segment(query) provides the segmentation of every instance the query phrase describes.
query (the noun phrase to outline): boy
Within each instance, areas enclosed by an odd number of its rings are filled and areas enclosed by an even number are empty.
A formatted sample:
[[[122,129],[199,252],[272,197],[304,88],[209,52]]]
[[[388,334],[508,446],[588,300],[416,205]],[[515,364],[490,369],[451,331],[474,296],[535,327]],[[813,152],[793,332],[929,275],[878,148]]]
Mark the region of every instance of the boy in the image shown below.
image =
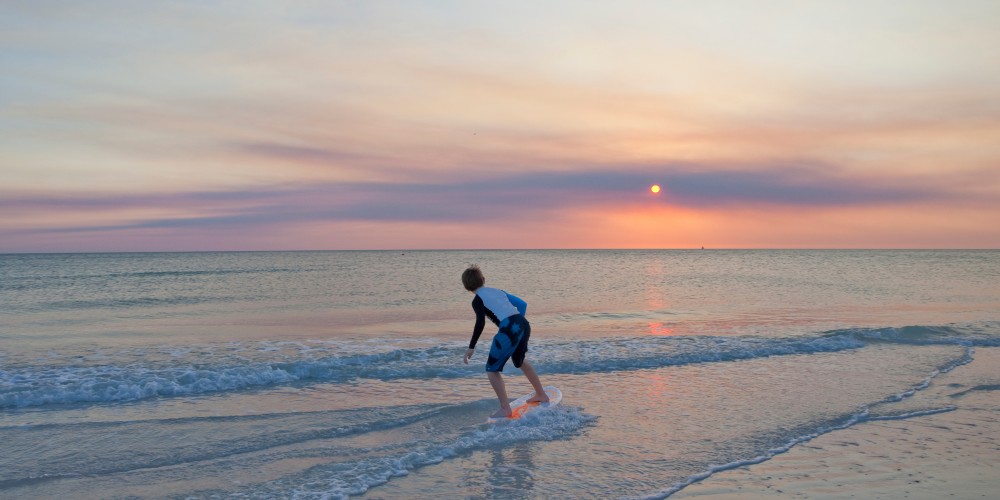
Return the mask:
[[[501,373],[508,359],[513,358],[514,367],[521,369],[535,390],[535,394],[528,402],[545,402],[549,400],[532,365],[524,360],[530,333],[530,325],[524,316],[527,303],[521,299],[498,289],[485,287],[485,279],[478,266],[472,265],[462,273],[462,281],[465,288],[476,295],[471,304],[476,315],[476,321],[469,347],[464,357],[464,363],[468,364],[485,324],[485,317],[489,317],[499,328],[492,342],[486,367],[489,380],[499,400],[501,408],[492,417],[510,417],[512,412]]]

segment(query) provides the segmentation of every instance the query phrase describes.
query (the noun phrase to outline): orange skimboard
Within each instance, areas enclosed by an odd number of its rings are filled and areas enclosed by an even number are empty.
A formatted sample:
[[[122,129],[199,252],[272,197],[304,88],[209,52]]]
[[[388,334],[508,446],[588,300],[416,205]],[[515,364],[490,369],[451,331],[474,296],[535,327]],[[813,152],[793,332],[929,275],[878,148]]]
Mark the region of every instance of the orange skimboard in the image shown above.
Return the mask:
[[[526,413],[537,408],[547,408],[556,406],[561,402],[562,396],[561,391],[557,388],[553,386],[548,386],[543,389],[549,397],[549,401],[542,403],[533,402],[528,404],[527,400],[534,396],[534,392],[523,396],[511,402],[512,414],[510,417],[489,417],[486,423],[494,423],[506,420],[511,420],[518,419]]]

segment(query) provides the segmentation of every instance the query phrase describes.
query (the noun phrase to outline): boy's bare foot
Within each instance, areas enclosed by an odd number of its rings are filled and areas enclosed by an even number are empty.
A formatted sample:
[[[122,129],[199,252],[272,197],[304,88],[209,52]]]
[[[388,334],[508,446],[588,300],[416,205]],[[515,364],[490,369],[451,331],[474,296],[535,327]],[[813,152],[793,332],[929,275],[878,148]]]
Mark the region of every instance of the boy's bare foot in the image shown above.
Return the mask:
[[[533,403],[535,402],[540,403],[549,401],[548,395],[544,392],[540,393],[542,394],[537,394],[533,396],[526,401],[529,403]]]
[[[491,415],[491,418],[508,418],[512,415],[512,411],[510,407],[505,407],[507,408],[502,408],[496,412]]]

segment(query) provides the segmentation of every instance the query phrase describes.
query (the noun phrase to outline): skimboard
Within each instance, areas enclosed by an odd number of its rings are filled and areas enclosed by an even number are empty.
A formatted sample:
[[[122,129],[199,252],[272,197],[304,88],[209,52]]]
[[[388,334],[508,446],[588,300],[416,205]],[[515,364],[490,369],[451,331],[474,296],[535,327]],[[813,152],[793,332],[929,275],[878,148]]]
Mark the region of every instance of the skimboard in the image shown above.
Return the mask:
[[[549,401],[541,403],[535,402],[528,403],[527,400],[534,396],[534,392],[523,396],[511,402],[512,415],[509,417],[489,417],[486,423],[494,423],[507,420],[514,420],[519,418],[529,411],[538,408],[547,408],[556,406],[561,402],[562,396],[561,391],[557,388],[553,386],[548,386],[543,389],[549,397]]]

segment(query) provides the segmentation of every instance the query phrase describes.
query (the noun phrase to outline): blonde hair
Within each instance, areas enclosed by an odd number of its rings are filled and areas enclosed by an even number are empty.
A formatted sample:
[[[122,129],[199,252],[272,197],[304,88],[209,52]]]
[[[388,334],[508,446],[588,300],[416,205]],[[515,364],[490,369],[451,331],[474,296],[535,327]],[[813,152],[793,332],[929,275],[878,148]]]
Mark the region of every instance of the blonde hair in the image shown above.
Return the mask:
[[[471,265],[462,273],[462,282],[466,290],[470,291],[474,291],[481,287],[485,284],[485,278],[479,267],[475,265]]]

